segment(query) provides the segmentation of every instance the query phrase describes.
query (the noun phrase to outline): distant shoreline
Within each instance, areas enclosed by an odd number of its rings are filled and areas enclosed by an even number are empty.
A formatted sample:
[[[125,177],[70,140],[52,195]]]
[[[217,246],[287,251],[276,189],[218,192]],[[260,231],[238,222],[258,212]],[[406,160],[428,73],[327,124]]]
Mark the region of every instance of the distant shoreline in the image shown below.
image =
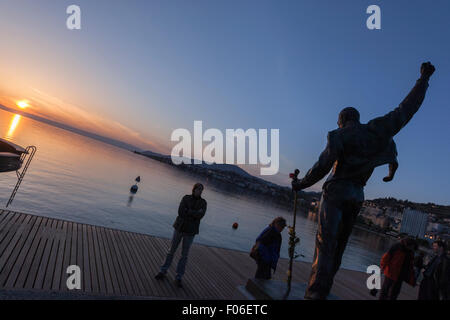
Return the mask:
[[[289,186],[284,187],[251,175],[238,167],[237,166],[216,164],[211,165],[205,164],[196,165],[183,163],[179,165],[173,164],[170,156],[149,152],[134,151],[134,153],[164,163],[184,172],[200,176],[215,184],[219,188],[221,188],[229,192],[242,195],[243,194],[253,198],[267,202],[284,209],[289,210],[293,210],[294,194]],[[316,200],[320,197],[320,193],[312,192],[307,192],[299,191],[300,198],[299,203],[300,207],[306,210],[312,210],[311,202]],[[239,170],[245,172],[241,174]],[[239,169],[233,170],[235,168]]]
[[[390,235],[389,235],[385,233],[370,229],[363,225],[359,223],[355,223],[354,227],[358,228],[358,229],[362,230],[379,235],[380,236],[384,236],[382,237],[388,238],[392,240],[398,240],[398,238],[394,236]]]

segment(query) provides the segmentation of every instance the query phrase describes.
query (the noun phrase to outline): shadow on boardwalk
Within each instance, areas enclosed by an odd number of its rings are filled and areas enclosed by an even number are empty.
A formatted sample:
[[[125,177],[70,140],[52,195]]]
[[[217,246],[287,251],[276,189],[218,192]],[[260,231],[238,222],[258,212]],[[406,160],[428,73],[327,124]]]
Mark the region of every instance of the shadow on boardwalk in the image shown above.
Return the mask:
[[[153,279],[165,257],[171,240],[141,234],[9,211],[1,210],[0,215],[0,299],[70,298],[92,299],[96,298],[117,299],[134,297],[162,299],[233,299],[236,295],[236,288],[246,283],[248,278],[253,277],[256,265],[247,253],[195,244],[192,246],[184,280],[184,288],[180,289],[174,286],[174,267],[169,270],[167,280],[159,281]],[[341,299],[375,299],[369,293],[366,287],[367,274],[360,272],[341,269],[337,274],[332,292]],[[69,291],[66,286],[67,275],[65,271],[69,265],[79,265],[82,271],[81,291],[74,293]],[[295,262],[293,276],[295,281],[306,282],[310,271],[310,263]],[[417,289],[404,285],[399,299],[417,299]],[[287,259],[281,259],[273,279],[284,279],[288,263]],[[175,263],[180,254],[179,250],[175,257]]]

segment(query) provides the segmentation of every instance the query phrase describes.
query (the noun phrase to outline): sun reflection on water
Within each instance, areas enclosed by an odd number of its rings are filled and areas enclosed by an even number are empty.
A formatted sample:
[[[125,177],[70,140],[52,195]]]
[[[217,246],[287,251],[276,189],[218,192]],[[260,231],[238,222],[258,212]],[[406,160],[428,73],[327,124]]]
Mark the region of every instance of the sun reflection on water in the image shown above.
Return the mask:
[[[18,125],[20,121],[21,117],[21,115],[15,114],[12,119],[10,124],[9,129],[6,135],[6,139],[11,139],[13,136],[14,132]]]

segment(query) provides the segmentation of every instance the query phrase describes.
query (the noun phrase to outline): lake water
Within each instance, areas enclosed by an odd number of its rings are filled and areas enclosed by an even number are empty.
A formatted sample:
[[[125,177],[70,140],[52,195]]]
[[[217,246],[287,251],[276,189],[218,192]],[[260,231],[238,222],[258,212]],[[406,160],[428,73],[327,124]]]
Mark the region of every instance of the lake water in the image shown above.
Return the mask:
[[[203,196],[208,201],[208,210],[201,223],[200,232],[194,242],[218,247],[248,251],[261,230],[276,216],[283,216],[291,223],[292,217],[290,212],[283,209],[279,209],[246,197],[227,193],[217,188],[212,184],[167,165],[116,147],[17,115],[4,111],[0,111],[0,134],[5,138],[21,146],[36,145],[37,152],[14,200],[8,209],[27,213],[131,231],[167,238],[171,237],[179,203],[183,195],[190,193],[193,184],[198,180],[206,184]],[[388,239],[360,229],[354,229],[343,258],[342,267],[355,270],[365,271],[368,265],[378,264],[381,256],[391,244]],[[312,261],[314,246],[314,238],[317,227],[314,215],[301,213],[297,217],[297,232],[301,239],[300,245],[296,251],[305,255],[304,261]],[[17,179],[15,172],[0,173],[0,206],[4,208]],[[136,176],[142,176],[138,192],[129,206],[130,187]],[[287,257],[288,233],[284,230],[283,237],[282,257]],[[234,222],[239,222],[239,228],[235,231],[231,227]]]

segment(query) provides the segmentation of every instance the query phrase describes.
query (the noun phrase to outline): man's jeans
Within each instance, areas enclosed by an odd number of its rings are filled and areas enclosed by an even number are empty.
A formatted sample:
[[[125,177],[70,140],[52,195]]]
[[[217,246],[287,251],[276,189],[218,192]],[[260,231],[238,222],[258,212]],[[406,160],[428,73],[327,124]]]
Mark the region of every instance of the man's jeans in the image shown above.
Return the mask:
[[[194,235],[189,234],[181,233],[174,229],[173,237],[172,238],[171,247],[166,257],[165,263],[161,268],[161,273],[166,274],[172,262],[174,253],[175,253],[182,239],[183,240],[181,257],[178,263],[176,273],[176,279],[180,280],[184,274],[188,256],[189,250],[192,244],[194,239]]]

